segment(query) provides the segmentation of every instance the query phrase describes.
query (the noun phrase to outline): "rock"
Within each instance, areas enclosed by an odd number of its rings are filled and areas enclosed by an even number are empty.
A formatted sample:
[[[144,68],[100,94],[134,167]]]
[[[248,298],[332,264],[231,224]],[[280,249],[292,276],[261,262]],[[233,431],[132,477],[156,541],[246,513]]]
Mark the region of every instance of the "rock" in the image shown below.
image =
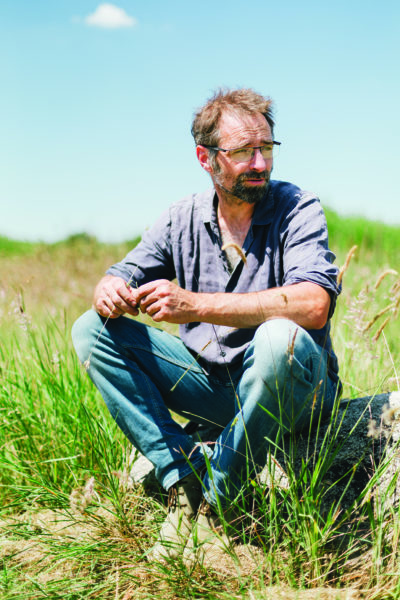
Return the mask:
[[[387,508],[397,505],[400,495],[400,454],[399,450],[400,428],[400,391],[359,398],[341,400],[329,421],[317,425],[309,432],[285,437],[282,444],[284,451],[277,451],[260,474],[259,481],[265,487],[277,486],[288,487],[290,480],[313,476],[323,488],[321,511],[329,511],[333,503],[339,506],[342,512],[352,507],[357,499],[366,490],[366,499],[372,496]],[[154,470],[150,462],[142,456],[134,464],[130,475],[134,481],[143,483],[154,480]],[[203,440],[212,441],[211,432],[207,430],[193,435],[199,435]],[[214,437],[219,433],[214,431]]]
[[[372,496],[381,500],[386,508],[394,505],[398,502],[400,493],[400,481],[396,478],[400,468],[400,456],[398,445],[400,434],[400,391],[367,397],[341,400],[331,419],[314,428],[309,432],[297,435],[295,439],[284,438],[285,452],[276,452],[273,460],[262,471],[260,478],[265,485],[279,485],[286,488],[290,479],[303,477],[306,471],[318,476],[318,481],[324,489],[322,510],[328,511],[334,503],[339,505],[342,511],[349,509],[365,490],[367,499]]]

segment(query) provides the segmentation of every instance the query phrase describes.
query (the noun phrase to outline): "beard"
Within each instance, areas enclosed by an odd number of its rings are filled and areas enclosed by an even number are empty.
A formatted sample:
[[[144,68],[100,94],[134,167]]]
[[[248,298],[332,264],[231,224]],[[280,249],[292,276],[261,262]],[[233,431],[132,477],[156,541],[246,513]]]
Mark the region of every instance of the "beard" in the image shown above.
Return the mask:
[[[248,204],[256,204],[264,198],[267,190],[270,178],[270,171],[263,171],[265,172],[257,173],[249,172],[240,174],[236,179],[233,185],[230,189],[226,187],[219,181],[220,177],[214,174],[215,178],[215,183],[230,195],[234,196],[239,199]],[[264,181],[263,185],[257,186],[246,186],[245,183],[248,180],[257,180]]]

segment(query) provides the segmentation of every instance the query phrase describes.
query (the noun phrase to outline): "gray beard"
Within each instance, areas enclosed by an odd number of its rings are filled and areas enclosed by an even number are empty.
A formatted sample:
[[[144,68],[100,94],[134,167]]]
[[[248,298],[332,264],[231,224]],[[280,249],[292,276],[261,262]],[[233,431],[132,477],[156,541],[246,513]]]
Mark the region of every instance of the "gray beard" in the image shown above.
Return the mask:
[[[231,189],[224,187],[218,180],[218,175],[215,179],[215,183],[227,193],[236,197],[248,204],[256,204],[264,198],[269,184],[270,174],[271,173],[265,172],[258,174],[259,179],[265,179],[265,185],[254,187],[245,187],[244,182],[249,178],[254,179],[258,177],[251,173],[244,173],[239,176]]]
[[[269,181],[269,177],[266,181],[264,185],[255,187],[246,187],[243,182],[245,180],[240,180],[241,175],[234,185],[231,192],[236,197],[249,204],[256,204],[262,200],[265,196]]]

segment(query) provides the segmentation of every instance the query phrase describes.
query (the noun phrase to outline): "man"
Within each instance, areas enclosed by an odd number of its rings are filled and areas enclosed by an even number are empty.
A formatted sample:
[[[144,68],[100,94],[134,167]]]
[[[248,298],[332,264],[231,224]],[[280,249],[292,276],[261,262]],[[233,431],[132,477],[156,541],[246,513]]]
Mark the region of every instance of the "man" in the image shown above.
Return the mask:
[[[123,261],[111,267],[94,290],[94,308],[76,322],[73,333],[76,349],[89,374],[103,396],[114,419],[135,447],[153,463],[158,480],[170,493],[170,508],[151,556],[160,560],[211,545],[229,546],[229,540],[219,526],[218,509],[226,510],[249,477],[265,464],[267,453],[285,434],[309,426],[311,418],[330,413],[339,386],[337,361],[330,342],[329,325],[338,291],[332,253],[328,250],[326,223],[318,198],[287,182],[270,181],[274,148],[280,144],[274,140],[271,101],[248,89],[218,92],[196,113],[192,127],[198,161],[211,177],[214,189],[173,204]],[[214,445],[197,444],[171,416],[170,410],[196,423],[217,425],[219,434]],[[137,316],[140,310],[158,323],[179,323],[180,338],[121,315]]]

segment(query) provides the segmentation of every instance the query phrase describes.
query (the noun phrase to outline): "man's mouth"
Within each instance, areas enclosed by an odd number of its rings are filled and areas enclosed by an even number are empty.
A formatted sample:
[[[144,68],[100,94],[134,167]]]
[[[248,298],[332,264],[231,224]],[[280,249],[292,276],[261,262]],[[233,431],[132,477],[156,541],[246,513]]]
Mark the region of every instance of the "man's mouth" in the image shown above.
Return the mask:
[[[265,177],[248,177],[244,179],[245,182],[256,183],[265,183],[266,180]]]
[[[257,174],[251,173],[247,173],[249,174],[243,174],[241,178],[242,181],[257,182],[265,182],[267,178],[265,174],[261,173]]]

